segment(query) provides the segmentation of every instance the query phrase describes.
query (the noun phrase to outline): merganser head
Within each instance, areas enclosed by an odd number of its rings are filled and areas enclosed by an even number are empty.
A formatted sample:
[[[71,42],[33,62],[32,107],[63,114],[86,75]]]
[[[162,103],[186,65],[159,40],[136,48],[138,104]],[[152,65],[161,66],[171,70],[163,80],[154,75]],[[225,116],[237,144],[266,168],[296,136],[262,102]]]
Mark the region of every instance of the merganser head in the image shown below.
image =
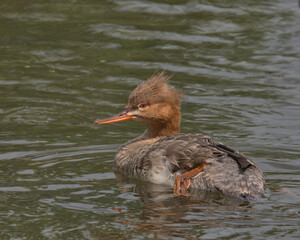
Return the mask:
[[[148,126],[148,130],[154,135],[170,135],[179,132],[180,122],[180,109],[181,93],[176,90],[172,87],[168,86],[167,82],[170,77],[166,76],[163,72],[152,76],[146,81],[137,86],[130,95],[126,105],[124,111],[113,117],[101,120],[96,120],[93,124],[101,124],[117,122],[133,119],[137,121],[145,124]]]

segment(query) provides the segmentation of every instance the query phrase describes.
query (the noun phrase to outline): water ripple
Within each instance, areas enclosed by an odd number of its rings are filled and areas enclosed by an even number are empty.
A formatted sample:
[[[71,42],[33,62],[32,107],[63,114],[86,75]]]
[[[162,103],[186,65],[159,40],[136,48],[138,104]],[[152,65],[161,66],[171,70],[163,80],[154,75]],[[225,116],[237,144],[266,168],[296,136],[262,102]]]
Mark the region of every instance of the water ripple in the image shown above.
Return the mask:
[[[131,40],[161,40],[179,42],[187,43],[192,44],[199,44],[205,42],[219,44],[217,43],[228,44],[233,44],[233,42],[228,40],[222,39],[218,37],[205,36],[201,35],[190,35],[164,31],[154,31],[142,30],[138,29],[133,26],[123,26],[111,24],[95,24],[90,27],[91,31],[95,34],[104,34],[111,37],[116,38]]]

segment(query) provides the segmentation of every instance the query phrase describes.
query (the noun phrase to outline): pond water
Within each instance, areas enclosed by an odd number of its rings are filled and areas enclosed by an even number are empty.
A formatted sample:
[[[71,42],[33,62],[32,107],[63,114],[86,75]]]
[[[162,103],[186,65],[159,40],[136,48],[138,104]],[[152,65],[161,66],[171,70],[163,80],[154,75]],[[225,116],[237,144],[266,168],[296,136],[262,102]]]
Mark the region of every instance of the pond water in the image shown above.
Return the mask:
[[[255,239],[300,239],[300,164],[300,9],[296,0],[257,1],[226,1],[130,0],[98,1],[94,0],[32,1],[18,1],[2,0],[0,4],[0,164],[0,239]],[[95,119],[108,117],[121,111],[131,90],[158,70],[164,70],[172,76],[171,84],[184,93],[181,132],[202,133],[213,137],[249,156],[263,171],[267,185],[266,197],[253,202],[246,202],[228,198],[220,194],[196,192],[189,198],[175,197],[171,188],[117,178],[113,172],[113,161],[115,152],[121,144],[141,134],[145,127],[132,121],[100,126],[92,125]]]

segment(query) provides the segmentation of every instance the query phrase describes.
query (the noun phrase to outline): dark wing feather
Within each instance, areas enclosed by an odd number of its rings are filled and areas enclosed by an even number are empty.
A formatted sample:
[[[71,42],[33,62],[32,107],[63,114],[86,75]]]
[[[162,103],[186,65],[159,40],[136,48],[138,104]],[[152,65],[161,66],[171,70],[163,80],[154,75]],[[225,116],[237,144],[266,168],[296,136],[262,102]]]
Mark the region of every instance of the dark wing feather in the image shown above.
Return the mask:
[[[240,166],[243,170],[247,169],[248,167],[253,165],[253,163],[249,161],[246,157],[235,150],[231,148],[220,143],[218,144],[216,144],[215,147],[219,150],[224,152],[228,154],[228,156],[234,159]]]

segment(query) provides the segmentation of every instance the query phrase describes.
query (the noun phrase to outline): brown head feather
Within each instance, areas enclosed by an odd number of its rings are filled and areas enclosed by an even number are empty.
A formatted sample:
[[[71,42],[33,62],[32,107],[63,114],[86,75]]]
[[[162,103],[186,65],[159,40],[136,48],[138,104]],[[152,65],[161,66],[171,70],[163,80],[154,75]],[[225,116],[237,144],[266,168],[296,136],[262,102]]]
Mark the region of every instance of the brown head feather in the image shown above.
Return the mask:
[[[182,94],[174,88],[167,84],[170,77],[165,75],[163,71],[160,73],[156,74],[151,77],[146,81],[142,83],[136,87],[128,98],[127,107],[131,107],[136,106],[141,103],[152,104],[160,102],[164,102],[166,101],[170,103],[175,105],[180,106],[181,96]]]

